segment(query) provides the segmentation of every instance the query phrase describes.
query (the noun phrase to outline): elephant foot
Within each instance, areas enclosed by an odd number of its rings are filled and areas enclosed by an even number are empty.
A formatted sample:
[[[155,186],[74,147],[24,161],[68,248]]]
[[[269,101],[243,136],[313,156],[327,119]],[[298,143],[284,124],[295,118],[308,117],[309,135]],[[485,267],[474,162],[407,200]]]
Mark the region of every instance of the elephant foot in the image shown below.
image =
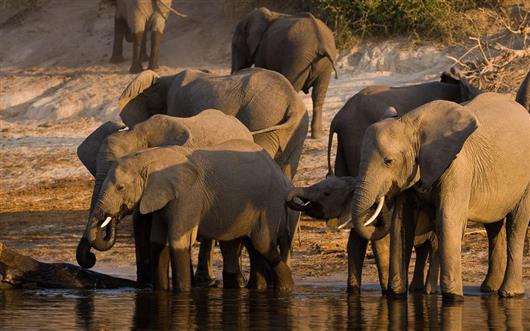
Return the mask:
[[[219,283],[215,278],[211,278],[207,276],[203,276],[198,274],[194,277],[194,287],[201,288],[217,288],[219,284]]]
[[[274,268],[275,279],[274,280],[274,289],[285,292],[294,290],[294,281],[292,277],[292,274],[289,267],[285,263],[281,262]]]
[[[390,289],[388,291],[387,289],[386,295],[388,298],[397,299],[401,299],[406,298],[408,294],[406,291],[402,292],[398,292],[394,290]]]
[[[443,304],[455,304],[460,303],[464,301],[464,296],[462,295],[451,293],[442,293],[442,300]]]
[[[110,63],[116,64],[121,63],[125,61],[125,58],[122,56],[112,56],[110,59]]]
[[[425,288],[423,284],[417,284],[411,283],[411,285],[409,287],[409,292],[412,293],[420,293],[425,292]]]
[[[158,65],[149,65],[148,69],[153,70],[151,71],[156,71],[160,69],[160,66]]]
[[[498,291],[499,296],[506,298],[512,298],[524,296],[525,292],[524,287],[511,287],[505,286],[503,285]]]
[[[498,290],[491,287],[490,285],[486,284],[483,283],[480,287],[480,292],[485,293],[492,293],[492,294],[497,292]]]
[[[356,285],[352,285],[348,284],[347,287],[347,292],[353,294],[359,294],[360,292],[360,286]]]
[[[133,73],[134,74],[139,73],[143,71],[143,68],[141,64],[132,64],[129,70],[129,73]]]
[[[244,287],[244,281],[240,273],[223,272],[223,288],[227,289],[228,288],[235,289]]]

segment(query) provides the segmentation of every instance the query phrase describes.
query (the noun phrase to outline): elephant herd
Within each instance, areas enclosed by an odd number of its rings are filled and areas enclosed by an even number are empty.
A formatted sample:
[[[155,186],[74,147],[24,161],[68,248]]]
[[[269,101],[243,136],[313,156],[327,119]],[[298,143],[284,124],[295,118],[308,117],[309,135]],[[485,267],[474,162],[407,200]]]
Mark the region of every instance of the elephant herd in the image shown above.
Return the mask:
[[[81,267],[92,268],[97,260],[90,248],[103,251],[114,247],[118,222],[131,213],[133,220],[138,283],[158,289],[188,290],[193,286],[209,286],[215,282],[211,260],[214,240],[218,240],[223,258],[223,287],[238,288],[245,285],[238,259],[244,246],[250,258],[249,288],[290,290],[294,285],[289,265],[291,247],[301,212],[319,219],[338,218],[340,228],[352,223],[348,245],[348,291],[360,291],[363,261],[369,241],[372,245],[383,292],[403,296],[408,290],[408,268],[413,247],[416,252],[415,272],[409,290],[435,293],[439,281],[443,297],[460,298],[463,294],[460,258],[463,234],[468,220],[484,224],[489,241],[489,269],[481,289],[508,297],[524,293],[522,267],[524,241],[530,218],[530,160],[529,73],[521,85],[515,102],[505,95],[477,91],[453,70],[443,73],[440,81],[404,87],[370,86],[350,98],[331,122],[328,149],[328,176],[310,187],[291,186],[309,129],[309,118],[298,92],[312,89],[313,109],[311,136],[321,137],[322,108],[336,53],[332,32],[311,14],[287,15],[260,8],[250,12],[236,27],[232,42],[232,73],[224,76],[189,69],[162,78],[152,70],[142,71],[124,90],[119,101],[121,122],[106,122],[89,135],[78,148],[78,157],[96,179],[87,224],[75,254]],[[145,49],[144,31],[129,23],[140,17],[117,3],[113,61],[121,58],[121,37],[133,35],[134,45],[132,72],[141,71],[141,54]],[[159,39],[164,26],[149,18],[143,26],[152,30],[150,69],[156,69]],[[190,248],[197,238],[201,242],[197,269],[194,275]],[[335,133],[337,137],[336,161],[332,168],[331,153]],[[168,17],[166,12],[154,16]]]

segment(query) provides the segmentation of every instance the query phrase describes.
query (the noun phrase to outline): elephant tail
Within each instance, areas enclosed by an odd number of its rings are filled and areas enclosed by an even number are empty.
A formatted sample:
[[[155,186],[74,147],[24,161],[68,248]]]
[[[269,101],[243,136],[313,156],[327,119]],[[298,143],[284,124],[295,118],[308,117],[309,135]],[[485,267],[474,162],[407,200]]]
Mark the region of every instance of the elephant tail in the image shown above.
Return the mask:
[[[333,121],[331,122],[330,128],[328,142],[327,156],[328,170],[326,177],[330,176],[334,176],[334,172],[331,163],[331,150],[333,143],[333,139],[335,131],[335,127]]]
[[[328,51],[324,51],[324,52],[323,56],[327,58],[328,58],[335,73],[335,79],[338,79],[338,73],[336,68],[334,64],[334,60],[332,56],[331,55]]]

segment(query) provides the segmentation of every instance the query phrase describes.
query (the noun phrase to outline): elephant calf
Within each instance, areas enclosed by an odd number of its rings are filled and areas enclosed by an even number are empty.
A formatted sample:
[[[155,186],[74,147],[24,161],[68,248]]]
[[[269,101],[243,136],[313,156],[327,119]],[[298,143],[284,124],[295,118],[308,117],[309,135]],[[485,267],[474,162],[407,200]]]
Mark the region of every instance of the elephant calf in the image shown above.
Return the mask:
[[[114,34],[114,43],[112,55],[110,63],[119,63],[124,61],[123,54],[123,39],[133,43],[133,55],[132,64],[129,70],[132,73],[137,73],[143,71],[142,60],[147,57],[146,46],[147,33],[150,32],[151,36],[151,50],[149,58],[149,69],[154,70],[158,68],[159,49],[162,35],[165,29],[166,22],[172,2],[172,0],[117,0],[116,4]]]
[[[287,260],[293,236],[300,214],[289,209],[285,205],[286,194],[292,185],[265,151],[254,143],[241,140],[233,140],[209,148],[193,149],[177,146],[152,148],[120,159],[110,170],[103,185],[101,195],[89,224],[89,229],[104,228],[110,220],[118,219],[138,208],[141,214],[154,213],[151,235],[151,251],[155,272],[154,289],[168,289],[167,271],[160,260],[161,253],[169,242],[173,290],[190,290],[192,281],[191,246],[197,236],[224,241],[248,238],[249,245],[266,260],[273,270],[276,288],[287,291],[293,287],[293,281]]]

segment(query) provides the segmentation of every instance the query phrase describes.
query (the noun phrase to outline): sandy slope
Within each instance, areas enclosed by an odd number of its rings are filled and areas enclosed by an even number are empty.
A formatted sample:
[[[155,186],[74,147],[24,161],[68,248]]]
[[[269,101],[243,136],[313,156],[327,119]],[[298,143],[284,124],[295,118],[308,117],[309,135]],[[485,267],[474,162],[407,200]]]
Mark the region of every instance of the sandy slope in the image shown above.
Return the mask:
[[[112,45],[113,9],[104,1],[64,0],[49,0],[38,10],[11,19],[13,12],[0,12],[0,136],[0,239],[13,247],[40,258],[74,262],[74,248],[82,230],[91,192],[91,177],[75,156],[76,147],[98,124],[111,119],[118,119],[116,106],[118,96],[133,76],[127,73],[129,61],[120,65],[107,64]],[[443,52],[428,46],[404,49],[403,44],[395,41],[367,45],[338,59],[339,79],[331,81],[324,109],[324,119],[326,131],[333,116],[350,97],[365,86],[377,84],[402,85],[437,79],[441,72],[450,66]],[[187,67],[207,68],[217,73],[229,72],[230,38],[234,25],[245,11],[230,1],[174,1],[175,8],[189,15],[187,19],[170,16],[161,51],[161,74],[170,74]],[[345,245],[348,233],[324,228],[324,222],[303,222],[301,244],[295,247],[293,266],[297,278],[337,274],[343,280],[346,269]],[[325,158],[327,138],[306,141],[295,185],[305,185],[320,180],[327,171]],[[484,233],[478,232],[464,248],[464,263],[477,266],[465,274],[465,280],[476,284],[483,278],[487,256]],[[130,227],[125,225],[116,250],[99,255],[101,268],[120,266],[131,272],[134,259],[132,247],[126,238],[130,235]],[[367,281],[376,282],[373,259],[370,255],[365,273]],[[310,96],[303,95],[307,108],[311,111]],[[125,56],[130,60],[130,45],[125,44]],[[529,260],[524,274],[529,274]]]

